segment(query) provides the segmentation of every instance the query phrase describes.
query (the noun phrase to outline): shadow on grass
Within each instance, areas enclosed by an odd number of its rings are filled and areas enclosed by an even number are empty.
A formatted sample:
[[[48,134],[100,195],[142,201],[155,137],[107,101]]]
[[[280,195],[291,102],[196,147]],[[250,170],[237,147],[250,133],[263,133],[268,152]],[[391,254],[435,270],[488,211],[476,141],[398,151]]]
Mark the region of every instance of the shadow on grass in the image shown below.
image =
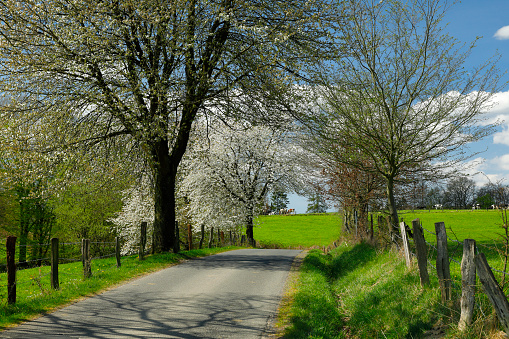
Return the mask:
[[[378,254],[376,249],[368,244],[359,244],[349,248],[339,248],[327,255],[313,249],[304,260],[301,272],[299,290],[295,297],[290,327],[286,331],[285,338],[307,338],[311,337],[332,338],[355,337],[363,338],[376,337],[414,338],[431,329],[436,319],[435,314],[440,313],[435,302],[435,289],[421,289],[418,274],[408,272],[404,264],[387,253]]]
[[[345,325],[344,318],[338,306],[338,299],[332,288],[333,281],[343,275],[372,260],[376,257],[376,251],[371,246],[364,244],[359,244],[335,257],[331,255],[324,255],[320,250],[311,250],[304,260],[301,269],[301,277],[299,291],[295,296],[290,327],[286,331],[285,338],[307,338],[311,337],[330,338],[339,338],[344,337],[343,329]]]

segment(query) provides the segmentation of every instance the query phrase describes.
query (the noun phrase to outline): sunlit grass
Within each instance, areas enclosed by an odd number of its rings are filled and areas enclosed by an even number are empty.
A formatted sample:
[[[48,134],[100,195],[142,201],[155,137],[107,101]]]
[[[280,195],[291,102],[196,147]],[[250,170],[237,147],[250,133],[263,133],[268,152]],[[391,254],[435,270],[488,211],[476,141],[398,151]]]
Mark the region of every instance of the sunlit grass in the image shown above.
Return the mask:
[[[281,247],[297,247],[326,246],[339,238],[341,227],[341,218],[335,213],[328,213],[326,214],[308,214],[286,215],[261,216],[257,218],[257,225],[254,230],[254,238],[262,244],[275,244]]]

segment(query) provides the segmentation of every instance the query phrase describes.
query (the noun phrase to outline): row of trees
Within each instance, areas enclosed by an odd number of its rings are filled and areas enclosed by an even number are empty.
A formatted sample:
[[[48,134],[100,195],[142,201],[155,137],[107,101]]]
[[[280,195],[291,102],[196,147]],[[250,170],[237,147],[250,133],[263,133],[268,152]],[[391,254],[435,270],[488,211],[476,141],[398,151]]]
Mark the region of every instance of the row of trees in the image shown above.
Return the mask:
[[[474,181],[467,177],[462,176],[450,179],[443,184],[432,184],[421,182],[406,188],[406,195],[399,197],[399,207],[406,209],[425,209],[440,208],[461,209],[482,208],[480,209],[505,208],[509,203],[509,186],[505,185],[501,182],[493,183],[489,182],[481,187],[477,187]]]
[[[461,68],[472,46],[463,47],[443,32],[442,19],[447,8],[439,0],[400,2],[304,0],[292,1],[129,1],[9,1],[0,2],[0,81],[2,104],[0,111],[5,189],[20,187],[26,198],[55,202],[52,212],[62,216],[91,215],[84,223],[109,226],[132,241],[132,228],[141,220],[151,221],[153,251],[178,251],[176,221],[211,227],[246,227],[248,240],[253,242],[253,217],[265,208],[268,191],[300,191],[321,183],[352,219],[365,220],[370,202],[383,197],[396,228],[398,189],[419,179],[447,177],[466,158],[461,147],[490,133],[494,125],[480,123],[487,103],[497,88],[498,75],[491,61],[471,71]],[[94,189],[105,197],[106,212],[101,214],[90,212]],[[68,223],[78,236],[90,230]],[[19,231],[25,235],[23,220],[20,216]],[[122,213],[111,216],[110,211],[121,209]],[[20,202],[19,212],[26,210]]]

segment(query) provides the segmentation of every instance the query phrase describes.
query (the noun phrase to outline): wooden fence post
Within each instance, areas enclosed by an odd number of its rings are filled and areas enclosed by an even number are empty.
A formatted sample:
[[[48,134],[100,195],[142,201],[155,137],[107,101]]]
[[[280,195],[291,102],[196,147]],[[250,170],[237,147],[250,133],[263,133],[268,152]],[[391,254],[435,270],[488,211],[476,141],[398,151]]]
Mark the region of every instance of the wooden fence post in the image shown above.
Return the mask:
[[[121,267],[121,263],[120,246],[120,239],[121,238],[117,237],[115,239],[115,248],[116,262],[117,268],[119,268]]]
[[[90,247],[90,240],[88,239],[82,239],[82,244],[81,248],[82,254],[82,258],[83,270],[84,278],[89,278],[92,274],[91,268]]]
[[[203,223],[201,226],[201,235],[199,245],[199,249],[202,249],[204,239],[205,235],[205,226]]]
[[[58,266],[59,262],[59,239],[57,238],[52,238],[51,241],[51,287],[56,290],[60,289],[59,288]]]
[[[416,219],[412,221],[413,237],[416,249],[417,260],[418,264],[420,279],[421,286],[429,285],[430,283],[429,276],[427,268],[427,248],[423,232],[420,223],[420,219]]]
[[[466,330],[472,323],[475,299],[476,268],[474,260],[476,244],[475,240],[471,239],[465,239],[463,243],[463,255],[461,263],[462,285],[462,294],[460,302],[461,308],[461,314],[458,326],[459,330],[462,331]]]
[[[437,240],[437,254],[436,265],[441,291],[442,301],[444,304],[447,300],[451,300],[451,281],[449,261],[447,243],[447,238],[445,226],[444,222],[435,223],[435,228]]]
[[[16,236],[8,236],[6,242],[6,249],[7,271],[7,290],[8,304],[14,304],[16,301],[16,269],[15,256]]]
[[[485,256],[483,253],[479,253],[474,259],[476,268],[483,287],[491,302],[497,314],[498,318],[506,333],[509,334],[509,304],[506,297],[497,282],[488,264]]]
[[[144,258],[146,242],[147,222],[143,221],[145,222],[141,222],[140,229],[140,234],[139,253],[139,261],[145,260],[144,259]]]
[[[208,244],[208,248],[212,248],[213,242],[214,231],[214,227],[212,226],[211,225],[210,232],[209,240]]]
[[[188,224],[188,250],[192,250],[193,248],[193,239],[192,228],[191,224]]]
[[[174,253],[179,253],[180,251],[180,234],[179,225],[178,221],[175,221],[175,236],[174,249]]]
[[[400,228],[401,234],[403,241],[404,256],[405,258],[406,264],[408,268],[411,268],[411,258],[410,256],[409,245],[406,230],[406,224],[402,221],[400,224]]]

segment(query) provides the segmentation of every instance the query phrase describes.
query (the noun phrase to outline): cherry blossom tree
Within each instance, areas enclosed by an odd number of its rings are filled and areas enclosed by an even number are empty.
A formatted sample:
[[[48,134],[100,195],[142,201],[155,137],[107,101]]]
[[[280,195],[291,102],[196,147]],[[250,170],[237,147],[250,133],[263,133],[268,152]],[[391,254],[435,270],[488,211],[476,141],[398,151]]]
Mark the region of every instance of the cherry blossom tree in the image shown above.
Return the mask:
[[[208,136],[210,142],[206,144],[199,144],[193,149],[194,155],[190,164],[194,169],[184,179],[182,185],[182,194],[186,195],[190,202],[189,213],[194,223],[210,227],[230,229],[245,225],[247,238],[250,243],[254,244],[253,224],[254,218],[264,207],[266,196],[270,189],[279,186],[290,185],[293,169],[287,150],[287,140],[284,132],[276,131],[267,127],[246,125],[242,126],[235,125],[231,127],[221,126],[217,123]]]

